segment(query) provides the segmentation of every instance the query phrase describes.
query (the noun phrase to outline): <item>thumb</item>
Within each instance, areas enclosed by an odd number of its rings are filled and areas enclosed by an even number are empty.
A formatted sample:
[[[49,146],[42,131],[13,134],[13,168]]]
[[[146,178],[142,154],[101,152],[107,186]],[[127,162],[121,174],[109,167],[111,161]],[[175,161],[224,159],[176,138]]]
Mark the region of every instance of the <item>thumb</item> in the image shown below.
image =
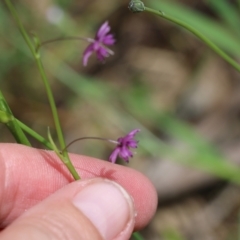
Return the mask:
[[[100,178],[82,180],[75,182],[69,184],[27,211],[0,233],[0,240],[13,239],[50,240],[64,240],[66,239],[77,240],[81,239],[86,240],[100,239],[109,240],[120,240],[129,239],[134,227],[134,218],[135,214],[133,202],[131,196],[119,185],[112,181]]]

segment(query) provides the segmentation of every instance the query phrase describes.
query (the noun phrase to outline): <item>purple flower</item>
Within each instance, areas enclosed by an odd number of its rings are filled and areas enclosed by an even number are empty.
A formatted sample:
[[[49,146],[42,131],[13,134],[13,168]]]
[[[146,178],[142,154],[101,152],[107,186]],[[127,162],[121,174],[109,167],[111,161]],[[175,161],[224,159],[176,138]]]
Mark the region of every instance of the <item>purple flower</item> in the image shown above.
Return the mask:
[[[110,162],[115,163],[118,155],[122,158],[127,162],[129,162],[129,158],[134,156],[133,155],[129,148],[137,148],[138,142],[134,138],[136,134],[137,133],[141,130],[140,129],[137,129],[133,130],[124,137],[122,137],[118,138],[117,143],[118,143],[116,147],[110,156],[109,159]]]
[[[92,54],[94,52],[96,52],[98,59],[103,62],[105,58],[109,56],[115,54],[110,49],[103,45],[113,45],[115,42],[114,36],[112,34],[108,34],[110,30],[110,27],[107,21],[106,22],[102,24],[97,33],[94,40],[89,38],[87,40],[92,43],[85,49],[85,50],[83,54],[83,65],[86,66],[89,58]]]

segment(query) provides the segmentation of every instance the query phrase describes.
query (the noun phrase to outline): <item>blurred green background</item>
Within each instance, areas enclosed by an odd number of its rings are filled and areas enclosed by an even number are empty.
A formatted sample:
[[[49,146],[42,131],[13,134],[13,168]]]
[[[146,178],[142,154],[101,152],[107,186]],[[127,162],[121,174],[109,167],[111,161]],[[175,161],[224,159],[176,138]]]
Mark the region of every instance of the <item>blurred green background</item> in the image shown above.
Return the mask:
[[[94,37],[97,29],[107,19],[118,42],[112,48],[115,54],[107,59],[104,64],[99,63],[95,55],[91,57],[87,67],[82,67],[82,54],[88,43],[79,41],[70,41],[53,43],[45,46],[41,49],[42,60],[53,90],[67,143],[82,136],[97,136],[117,139],[136,127],[142,130],[138,136],[140,147],[129,165],[147,175],[155,185],[159,195],[159,207],[156,215],[149,226],[141,232],[146,240],[187,240],[238,239],[239,226],[238,219],[240,200],[240,171],[238,166],[240,162],[240,75],[195,37],[180,27],[148,13],[133,14],[127,8],[129,1],[83,0],[79,1],[49,0],[22,0],[13,2],[17,9],[20,17],[28,31],[37,34],[42,41],[58,37],[71,36]],[[0,86],[15,116],[42,135],[47,137],[47,126],[51,127],[54,136],[54,127],[51,113],[44,88],[37,69],[32,57],[3,2],[0,2]],[[150,0],[145,2],[146,6],[158,9],[187,22],[207,36],[220,47],[240,62],[240,1],[214,0],[197,1],[185,0],[174,1],[166,0]],[[100,158],[107,159],[113,148],[109,143],[82,141],[70,147],[68,151]],[[0,125],[0,142],[14,142],[13,138],[4,125]],[[43,147],[32,139],[33,145],[39,148]]]

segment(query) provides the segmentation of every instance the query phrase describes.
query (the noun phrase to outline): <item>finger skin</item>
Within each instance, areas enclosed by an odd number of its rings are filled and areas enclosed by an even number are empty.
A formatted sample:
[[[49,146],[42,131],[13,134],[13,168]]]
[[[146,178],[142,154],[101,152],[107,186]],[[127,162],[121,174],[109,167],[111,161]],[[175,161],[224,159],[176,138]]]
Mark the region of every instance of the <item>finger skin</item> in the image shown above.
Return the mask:
[[[64,165],[60,161],[54,152],[36,149],[17,144],[0,144],[0,227],[3,228],[10,224],[24,212],[56,191],[74,180]],[[133,198],[137,214],[135,226],[136,230],[146,226],[156,211],[157,201],[157,197],[156,192],[151,182],[142,174],[132,169],[100,160],[84,156],[80,156],[75,154],[70,154],[70,157],[81,178],[84,179],[99,177],[107,178],[116,182],[123,186]]]
[[[114,182],[101,178],[92,178],[90,179],[75,181],[63,187],[24,213],[0,233],[0,240],[10,240],[14,239],[23,240],[27,239],[36,240],[65,240],[69,239],[73,240],[77,240],[81,239],[86,240],[123,240],[130,239],[134,226],[135,221],[134,216],[135,216],[134,205],[130,196],[118,185]],[[82,211],[84,205],[87,209],[90,206],[96,209],[90,213],[94,213],[98,219],[97,228]],[[90,201],[90,205],[86,204],[86,197]],[[99,203],[104,208],[98,209]],[[111,207],[106,209],[106,204]],[[121,212],[125,212],[124,216]],[[109,197],[106,193],[109,193]],[[78,203],[76,206],[76,200]],[[117,202],[119,204],[113,204]],[[86,211],[89,213],[89,209]]]
[[[89,220],[70,203],[67,198],[58,194],[58,200],[54,199],[56,196],[51,195],[50,198],[45,199],[40,203],[36,205],[16,219],[15,221],[2,231],[0,233],[0,240],[12,240],[14,239],[23,240],[29,239],[34,240],[60,240],[67,239],[76,240],[80,239],[87,240],[103,240],[99,233]],[[66,192],[69,194],[69,191]],[[67,196],[71,196],[71,194]]]

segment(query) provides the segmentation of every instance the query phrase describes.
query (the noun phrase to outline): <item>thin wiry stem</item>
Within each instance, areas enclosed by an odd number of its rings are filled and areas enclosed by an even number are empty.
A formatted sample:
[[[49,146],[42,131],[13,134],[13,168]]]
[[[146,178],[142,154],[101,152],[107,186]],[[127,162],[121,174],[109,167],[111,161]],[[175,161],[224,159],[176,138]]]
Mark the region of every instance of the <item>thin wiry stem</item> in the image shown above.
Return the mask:
[[[99,137],[80,137],[82,138],[78,138],[70,142],[61,152],[65,151],[69,146],[78,141],[83,140],[98,140],[107,141],[115,144],[119,144],[117,141],[105,138]]]
[[[92,38],[81,37],[73,36],[71,37],[61,37],[53,39],[48,40],[41,42],[41,43],[36,50],[38,51],[39,49],[40,48],[45,45],[56,42],[60,41],[75,40],[81,40],[86,41],[92,43],[96,40],[92,39]],[[114,52],[110,49],[104,45],[102,44],[100,44],[102,47],[106,49],[109,53],[109,54],[114,55]]]
[[[147,7],[145,7],[145,11],[149,12],[159,16],[176,24],[186,29],[200,39],[217,54],[221,57],[239,72],[240,72],[240,66],[238,62],[236,61],[222,50],[214,43],[209,39],[203,35],[203,34],[193,27],[184,22],[169,15],[159,10],[152,9]]]
[[[43,42],[41,42],[40,47],[47,44],[56,42],[60,41],[71,40],[82,40],[90,42],[93,42],[94,40],[90,38],[81,37],[73,36],[71,37],[61,37],[53,39],[47,40]]]

